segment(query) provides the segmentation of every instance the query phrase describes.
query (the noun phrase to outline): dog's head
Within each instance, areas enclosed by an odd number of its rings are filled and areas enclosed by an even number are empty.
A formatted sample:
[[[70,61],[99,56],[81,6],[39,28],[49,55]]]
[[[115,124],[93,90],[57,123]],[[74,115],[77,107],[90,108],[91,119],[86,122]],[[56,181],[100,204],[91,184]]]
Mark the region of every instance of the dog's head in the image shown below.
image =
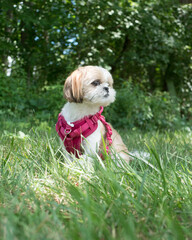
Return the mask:
[[[113,79],[110,73],[105,69],[101,67],[95,66],[84,66],[86,67],[81,67],[74,71],[66,80],[64,86],[64,97],[70,102],[81,103],[85,103],[96,104],[102,106],[106,106],[113,102],[114,102],[116,93],[114,89],[113,88]]]

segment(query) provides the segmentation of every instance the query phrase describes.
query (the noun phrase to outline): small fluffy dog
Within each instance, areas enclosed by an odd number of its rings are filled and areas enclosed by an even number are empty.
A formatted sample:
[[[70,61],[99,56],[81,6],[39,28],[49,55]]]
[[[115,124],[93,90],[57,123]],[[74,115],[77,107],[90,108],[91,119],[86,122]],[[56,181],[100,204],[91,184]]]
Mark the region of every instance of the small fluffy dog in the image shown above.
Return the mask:
[[[107,106],[115,101],[115,97],[116,93],[113,87],[113,79],[110,73],[105,69],[101,67],[95,66],[87,66],[83,67],[80,67],[72,73],[66,80],[64,86],[64,96],[68,101],[64,106],[59,116],[61,121],[63,121],[65,126],[63,128],[62,123],[56,125],[56,129],[62,140],[64,142],[66,137],[68,137],[68,145],[71,140],[77,133],[71,133],[71,129],[73,128],[75,123],[78,123],[87,119],[87,117],[93,116],[97,116],[101,108]],[[103,143],[103,138],[105,142],[105,146],[109,145],[109,138],[111,138],[110,145],[124,160],[128,162],[129,160],[128,150],[123,142],[121,137],[114,128],[110,125],[109,127],[98,118],[96,128],[86,139],[81,138],[81,149],[84,154],[92,155],[96,152],[99,153],[103,152],[104,148]],[[112,134],[109,136],[108,130],[111,126]],[[63,139],[60,134],[60,133],[63,132]],[[81,127],[80,130],[75,132],[81,131]]]

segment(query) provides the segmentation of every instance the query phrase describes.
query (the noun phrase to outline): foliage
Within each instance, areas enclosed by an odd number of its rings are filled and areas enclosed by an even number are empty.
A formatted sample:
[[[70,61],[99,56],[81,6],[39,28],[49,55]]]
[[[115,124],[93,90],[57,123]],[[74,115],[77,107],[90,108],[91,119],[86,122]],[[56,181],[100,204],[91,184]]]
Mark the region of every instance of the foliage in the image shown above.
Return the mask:
[[[153,239],[190,239],[192,233],[191,224],[191,206],[192,202],[191,185],[192,170],[191,159],[191,132],[178,132],[163,134],[153,133],[145,135],[133,131],[124,133],[124,138],[128,137],[126,142],[131,150],[137,147],[148,152],[150,156],[148,161],[141,158],[135,159],[128,165],[119,162],[115,159],[109,158],[107,162],[101,162],[96,158],[92,166],[83,159],[70,163],[64,162],[56,136],[55,132],[34,129],[28,133],[20,132],[13,133],[5,132],[0,138],[1,144],[0,149],[0,235],[2,240],[9,239]],[[149,147],[147,151],[144,143]]]
[[[79,3],[80,12],[80,26],[85,26],[85,31],[80,32],[79,41],[82,57],[80,53],[80,60],[85,61],[86,64],[93,63],[108,66],[111,70],[115,77],[125,79],[131,76],[135,82],[148,83],[144,85],[152,91],[156,89],[167,90],[174,94],[174,91],[179,92],[179,88],[184,80],[190,81],[191,70],[188,69],[191,64],[191,33],[189,25],[191,25],[191,8],[187,8],[182,7],[174,1],[140,1],[139,3],[131,1],[128,4],[123,1],[103,1],[99,7],[96,2],[88,2],[89,8],[82,7],[82,2]],[[116,85],[120,86],[120,82],[116,81]],[[86,40],[88,35],[89,41]],[[80,47],[77,44],[76,48]],[[87,55],[87,48],[89,51]],[[91,19],[88,17],[91,15]]]
[[[26,85],[26,76],[22,71],[10,77],[1,74],[1,78],[0,95],[0,115],[1,119],[5,119],[5,117],[14,119],[14,122],[17,118],[19,119],[24,118],[32,124],[38,124],[44,121],[56,121],[57,116],[64,101],[62,94],[63,85],[45,86],[37,91],[35,88],[29,90]]]
[[[62,92],[61,87],[68,74],[78,66],[90,64],[100,65],[110,70],[114,78],[115,88],[120,89],[118,96],[119,106],[115,108],[121,115],[123,124],[130,127],[137,126],[144,128],[149,128],[148,122],[154,122],[154,127],[167,128],[170,124],[172,128],[174,122],[180,122],[178,107],[183,118],[190,121],[192,116],[192,101],[191,97],[192,85],[192,34],[191,30],[192,20],[192,5],[180,5],[177,0],[126,1],[122,0],[77,1],[39,0],[13,1],[1,0],[0,5],[0,40],[1,90],[0,96],[1,100],[1,115],[8,112],[9,116],[15,114],[33,116],[35,111],[36,119],[51,119],[61,107]],[[134,88],[133,92],[139,96],[138,102],[129,90],[123,90],[124,86],[128,86],[130,81],[146,93],[142,93]],[[129,103],[125,103],[128,98],[133,106],[131,110]],[[159,114],[154,104],[160,105]],[[172,98],[163,92],[168,92]],[[125,93],[131,94],[126,98]],[[172,101],[177,98],[176,103]]]
[[[125,80],[131,76],[135,82],[139,82],[145,85],[149,90],[169,90],[172,94],[179,93],[184,82],[191,81],[191,57],[192,35],[191,37],[192,10],[191,5],[181,5],[175,0],[153,1],[128,1],[120,0],[110,1],[106,0],[92,1],[60,1],[56,0],[52,1],[48,0],[32,1],[9,1],[3,0],[0,5],[1,11],[1,20],[0,28],[3,36],[0,41],[1,45],[2,64],[7,67],[7,57],[11,56],[15,61],[13,65],[18,65],[23,67],[27,75],[29,86],[34,81],[36,85],[44,85],[47,80],[50,83],[56,83],[60,74],[67,74],[76,67],[81,64],[94,64],[108,67],[112,72],[116,79],[121,78]],[[120,86],[120,82],[116,81],[116,85]]]
[[[20,71],[19,71],[10,78],[1,72],[0,75],[1,82],[0,89],[0,115],[4,115],[7,114],[11,115],[18,114],[19,117],[21,113],[23,113],[26,107],[27,103],[27,97],[28,97],[26,85],[26,77],[24,72]]]
[[[112,123],[116,127],[121,128],[132,129],[135,127],[143,130],[158,129],[163,130],[181,128],[186,124],[185,118],[180,115],[183,109],[182,104],[175,100],[167,93],[158,91],[154,94],[149,94],[145,92],[139,87],[133,85],[129,80],[121,89],[117,89],[117,95],[115,103],[105,108],[104,113],[108,121]],[[0,119],[5,119],[5,115],[9,119],[17,120],[15,119],[22,119],[30,123],[31,126],[40,124],[43,122],[49,122],[56,123],[58,114],[63,106],[65,102],[62,95],[62,85],[58,85],[46,86],[38,90],[28,90],[26,84],[26,76],[20,72],[20,78],[14,75],[10,77],[2,75],[2,84],[0,88],[1,92],[0,93]],[[192,110],[188,109],[188,114],[191,114]],[[185,108],[185,116],[187,112]]]
[[[114,104],[110,107],[106,109],[106,117],[114,126],[122,128],[132,128],[136,127],[144,130],[157,129],[163,130],[168,129],[172,129],[184,126],[186,124],[180,113],[180,104],[175,99],[171,98],[169,94],[165,92],[161,92],[157,91],[154,95],[148,94],[141,90],[138,86],[136,88],[133,84],[129,83],[122,88],[118,90],[116,100]]]

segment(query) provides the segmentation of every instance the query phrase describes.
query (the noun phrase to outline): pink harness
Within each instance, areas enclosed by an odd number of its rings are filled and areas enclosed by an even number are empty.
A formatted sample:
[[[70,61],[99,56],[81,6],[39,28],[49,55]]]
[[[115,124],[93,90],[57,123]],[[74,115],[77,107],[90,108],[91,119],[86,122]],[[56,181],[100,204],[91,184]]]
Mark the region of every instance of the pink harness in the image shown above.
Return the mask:
[[[106,150],[108,154],[109,150],[109,147],[112,143],[111,134],[112,136],[112,130],[110,126],[105,120],[104,116],[100,115],[103,111],[103,107],[100,107],[100,111],[95,114],[96,115],[91,115],[83,118],[83,119],[73,122],[69,125],[61,114],[60,113],[58,117],[58,121],[56,124],[56,130],[58,134],[63,142],[65,147],[68,152],[74,154],[78,159],[80,154],[82,154],[81,149],[81,144],[84,136],[85,139],[86,138],[90,135],[97,129],[98,125],[98,120],[100,120],[105,126],[107,131],[106,135],[107,141]]]

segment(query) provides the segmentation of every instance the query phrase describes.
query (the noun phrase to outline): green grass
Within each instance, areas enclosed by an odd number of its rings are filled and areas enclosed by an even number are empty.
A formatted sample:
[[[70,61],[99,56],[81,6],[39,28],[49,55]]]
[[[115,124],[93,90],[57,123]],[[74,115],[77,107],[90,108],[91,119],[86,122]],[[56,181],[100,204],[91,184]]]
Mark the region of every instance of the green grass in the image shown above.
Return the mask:
[[[150,153],[150,160],[135,159],[129,164],[117,164],[115,160],[109,159],[104,163],[95,158],[93,166],[79,161],[67,165],[60,150],[59,142],[54,130],[45,124],[28,132],[23,130],[25,134],[18,131],[2,131],[0,141],[0,239],[12,240],[17,239],[92,239],[179,239],[191,239],[192,233],[192,165],[191,159],[192,151],[192,132],[172,132],[160,133],[156,132],[143,134],[137,131],[130,131],[123,137],[131,151],[138,150]]]

